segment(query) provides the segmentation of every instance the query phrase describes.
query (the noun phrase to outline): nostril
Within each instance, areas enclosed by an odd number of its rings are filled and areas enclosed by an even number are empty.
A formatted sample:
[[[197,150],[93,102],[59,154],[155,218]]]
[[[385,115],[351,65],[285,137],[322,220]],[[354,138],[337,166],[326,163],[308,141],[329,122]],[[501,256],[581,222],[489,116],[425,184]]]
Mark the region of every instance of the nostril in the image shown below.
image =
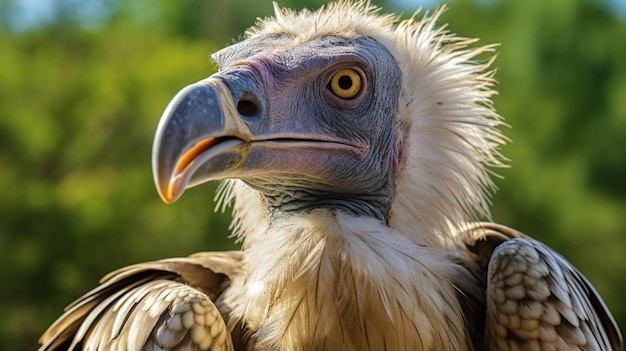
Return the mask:
[[[240,114],[247,117],[252,117],[256,116],[259,112],[259,108],[255,102],[248,100],[240,100],[237,104],[237,109]]]

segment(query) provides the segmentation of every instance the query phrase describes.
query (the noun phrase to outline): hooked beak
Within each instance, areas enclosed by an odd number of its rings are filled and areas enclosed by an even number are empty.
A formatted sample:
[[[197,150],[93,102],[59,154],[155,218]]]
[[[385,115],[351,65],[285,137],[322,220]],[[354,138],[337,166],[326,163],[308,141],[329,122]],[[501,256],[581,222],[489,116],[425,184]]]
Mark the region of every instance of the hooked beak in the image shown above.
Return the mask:
[[[156,131],[152,154],[153,176],[158,193],[165,203],[171,203],[178,199],[186,188],[204,182],[208,178],[217,179],[225,170],[225,165],[236,165],[242,157],[238,147],[250,139],[250,131],[243,121],[239,118],[229,89],[219,80],[210,78],[183,88],[172,100],[164,111]],[[210,159],[215,162],[206,162]]]
[[[171,203],[178,199],[186,189],[210,180],[233,178],[252,180],[256,177],[267,179],[278,179],[281,175],[290,179],[299,178],[324,182],[332,168],[361,158],[367,150],[365,146],[335,136],[321,134],[316,131],[315,120],[304,111],[294,112],[290,109],[282,111],[275,109],[272,118],[268,117],[265,106],[267,99],[260,90],[255,91],[252,80],[242,79],[237,82],[231,79],[229,87],[223,82],[224,75],[215,75],[197,83],[187,86],[178,93],[165,109],[156,131],[152,154],[153,176],[158,193],[165,203]],[[238,102],[232,97],[235,93],[240,95]],[[300,122],[292,121],[300,117]]]

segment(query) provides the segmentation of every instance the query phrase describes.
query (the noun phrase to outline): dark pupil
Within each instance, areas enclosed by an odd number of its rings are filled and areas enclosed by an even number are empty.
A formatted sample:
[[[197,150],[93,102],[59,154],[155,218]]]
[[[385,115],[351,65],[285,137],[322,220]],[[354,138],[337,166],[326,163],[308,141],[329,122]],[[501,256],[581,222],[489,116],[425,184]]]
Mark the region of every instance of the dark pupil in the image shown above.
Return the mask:
[[[341,76],[338,81],[338,84],[341,89],[346,90],[350,89],[352,85],[352,79],[348,76]]]

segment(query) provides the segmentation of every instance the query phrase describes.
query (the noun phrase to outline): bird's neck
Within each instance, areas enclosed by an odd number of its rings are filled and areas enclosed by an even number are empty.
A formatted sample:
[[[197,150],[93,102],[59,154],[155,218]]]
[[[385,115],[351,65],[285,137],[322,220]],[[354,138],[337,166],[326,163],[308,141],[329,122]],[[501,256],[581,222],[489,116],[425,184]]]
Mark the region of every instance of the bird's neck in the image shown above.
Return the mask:
[[[234,282],[225,299],[232,310],[234,321],[249,326],[260,348],[294,350],[340,349],[353,350],[377,349],[418,350],[467,350],[462,314],[452,281],[459,268],[444,252],[419,245],[372,217],[355,217],[341,212],[326,210],[315,210],[308,213],[288,214],[274,220],[265,228],[258,227],[253,244],[245,243],[244,260],[246,275],[240,280]]]
[[[271,179],[267,181],[259,178],[245,183],[261,193],[272,217],[276,217],[286,214],[309,212],[318,209],[327,209],[331,211],[339,211],[357,217],[361,216],[374,218],[380,221],[386,222],[387,214],[391,198],[391,188],[390,181],[386,180],[373,189],[362,190],[362,192],[357,192],[353,190],[349,192],[341,191],[330,185],[317,183],[313,181],[301,179],[295,180],[291,176],[289,179],[281,180]]]

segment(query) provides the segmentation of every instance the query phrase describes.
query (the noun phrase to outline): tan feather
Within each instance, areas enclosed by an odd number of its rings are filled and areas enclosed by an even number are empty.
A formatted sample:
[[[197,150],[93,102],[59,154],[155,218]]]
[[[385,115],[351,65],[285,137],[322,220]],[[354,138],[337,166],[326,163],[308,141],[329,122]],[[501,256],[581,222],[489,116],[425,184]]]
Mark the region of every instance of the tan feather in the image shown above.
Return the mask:
[[[58,349],[64,347],[68,349],[105,350],[173,349],[185,344],[189,349],[208,350],[232,350],[232,341],[223,319],[214,302],[228,286],[230,281],[239,274],[241,252],[205,253],[185,257],[144,263],[120,269],[104,277],[100,286],[71,304],[66,311],[39,339],[42,344],[41,351]]]
[[[623,346],[619,329],[596,291],[583,275],[560,255],[540,242],[510,228],[492,223],[471,223],[463,234],[470,250],[475,253],[474,261],[481,267],[482,274],[486,274],[485,286],[487,315],[486,336],[488,350],[619,350]]]

